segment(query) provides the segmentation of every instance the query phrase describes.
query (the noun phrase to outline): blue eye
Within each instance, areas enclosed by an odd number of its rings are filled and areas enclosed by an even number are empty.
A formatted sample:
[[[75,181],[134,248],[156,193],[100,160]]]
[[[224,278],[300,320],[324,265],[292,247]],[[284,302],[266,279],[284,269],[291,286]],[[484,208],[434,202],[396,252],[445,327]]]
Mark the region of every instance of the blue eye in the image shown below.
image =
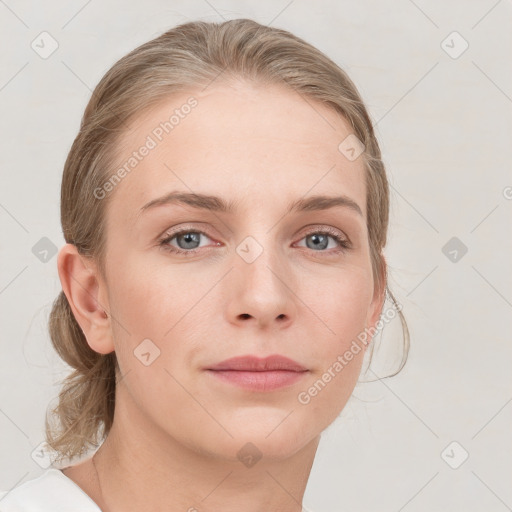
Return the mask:
[[[329,248],[329,239],[334,240],[335,244],[338,248],[347,249],[349,246],[348,240],[335,232],[334,233],[328,232],[317,231],[312,233],[307,234],[303,239],[311,239],[311,244],[306,243],[306,247],[313,249],[316,253],[320,250]]]
[[[195,254],[199,247],[201,235],[209,238],[203,231],[194,231],[189,229],[185,229],[180,231],[176,232],[162,240],[160,244],[163,248],[172,252],[180,254],[188,253]],[[174,238],[178,242],[178,247],[169,244]],[[183,241],[180,245],[179,241]]]
[[[312,242],[299,246],[308,248],[317,253],[327,256],[343,252],[351,247],[349,240],[344,236],[340,234],[337,230],[323,228],[306,234],[301,240],[309,240]],[[185,228],[170,234],[166,233],[167,236],[158,243],[163,249],[172,253],[183,255],[195,255],[201,247],[201,236],[211,240],[205,232]],[[329,247],[330,240],[334,240],[334,247]],[[220,243],[215,242],[215,246],[220,246]],[[170,243],[175,240],[176,245]]]

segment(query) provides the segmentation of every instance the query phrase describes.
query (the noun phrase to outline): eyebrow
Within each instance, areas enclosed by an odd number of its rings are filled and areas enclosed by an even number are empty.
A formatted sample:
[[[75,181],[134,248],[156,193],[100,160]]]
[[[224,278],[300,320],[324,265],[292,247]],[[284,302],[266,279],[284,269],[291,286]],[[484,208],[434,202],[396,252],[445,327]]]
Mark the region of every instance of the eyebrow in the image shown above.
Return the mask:
[[[194,208],[224,213],[233,213],[237,208],[240,203],[239,201],[227,201],[217,196],[194,193],[182,192],[175,192],[173,191],[150,201],[143,206],[139,212],[139,215],[148,210],[159,206],[173,204],[184,204]],[[344,207],[354,211],[359,215],[363,216],[362,211],[358,204],[353,200],[345,195],[337,196],[317,195],[299,199],[290,203],[287,208],[287,213],[310,211],[321,211],[337,207]]]

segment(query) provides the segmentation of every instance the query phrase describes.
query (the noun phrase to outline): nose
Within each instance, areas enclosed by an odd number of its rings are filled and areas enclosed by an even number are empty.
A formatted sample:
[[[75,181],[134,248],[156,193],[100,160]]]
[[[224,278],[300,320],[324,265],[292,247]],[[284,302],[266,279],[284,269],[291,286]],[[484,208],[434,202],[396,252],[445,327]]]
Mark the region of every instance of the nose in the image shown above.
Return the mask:
[[[234,253],[234,268],[227,283],[228,305],[226,313],[230,322],[240,326],[253,325],[259,329],[283,329],[292,324],[297,314],[297,298],[293,290],[296,289],[296,279],[293,275],[283,256],[278,254],[276,250],[266,248],[252,261],[244,258],[243,253]]]

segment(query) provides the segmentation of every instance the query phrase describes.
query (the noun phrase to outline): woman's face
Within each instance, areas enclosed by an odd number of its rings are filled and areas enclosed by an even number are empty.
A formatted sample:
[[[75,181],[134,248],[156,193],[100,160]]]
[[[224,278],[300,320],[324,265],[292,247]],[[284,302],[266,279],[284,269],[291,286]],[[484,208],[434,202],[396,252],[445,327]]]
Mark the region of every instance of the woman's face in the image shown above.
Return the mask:
[[[346,354],[362,330],[378,321],[383,294],[375,294],[367,233],[365,173],[362,158],[338,147],[352,131],[346,121],[323,105],[279,87],[258,87],[240,82],[234,85],[212,85],[204,90],[174,96],[135,121],[119,147],[117,169],[127,164],[119,182],[111,188],[107,216],[106,283],[102,283],[100,295],[112,318],[112,347],[116,352],[123,377],[116,399],[122,402],[135,428],[151,429],[197,451],[235,460],[240,449],[255,450],[270,458],[288,457],[311,442],[337,417],[351,395],[360,371],[365,348]],[[238,356],[265,357],[277,354],[295,361],[304,371],[268,370],[219,363]],[[182,201],[165,199],[172,194],[181,194]]]

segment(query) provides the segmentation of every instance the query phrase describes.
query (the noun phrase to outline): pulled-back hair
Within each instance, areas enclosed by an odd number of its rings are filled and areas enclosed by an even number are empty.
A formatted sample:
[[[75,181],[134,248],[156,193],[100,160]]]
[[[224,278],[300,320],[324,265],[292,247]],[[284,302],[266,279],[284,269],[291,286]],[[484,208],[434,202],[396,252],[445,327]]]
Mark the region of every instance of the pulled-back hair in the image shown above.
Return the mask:
[[[237,19],[219,23],[191,22],[180,25],[136,48],[113,65],[98,83],[87,105],[77,134],[64,165],[61,190],[61,220],[65,241],[76,246],[80,254],[95,259],[101,274],[105,279],[105,212],[112,194],[100,199],[94,192],[102,187],[113,173],[116,162],[115,150],[133,117],[156,105],[173,93],[181,93],[227,80],[243,80],[263,85],[284,85],[307,99],[320,102],[342,115],[347,120],[356,136],[364,145],[363,157],[366,170],[367,210],[367,226],[372,266],[375,284],[396,302],[387,285],[387,266],[381,253],[386,243],[389,212],[389,189],[384,165],[371,121],[357,89],[345,72],[319,50],[285,30],[265,26],[248,19]],[[49,322],[49,331],[52,343],[59,355],[74,371],[64,379],[57,406],[46,417],[46,442],[58,455],[58,459],[79,457],[107,435],[113,423],[117,372],[119,368],[115,352],[100,354],[91,349],[73,314],[65,294],[62,290],[53,304]],[[404,334],[404,350],[400,367],[393,375],[402,369],[408,354],[409,335],[403,314],[400,307],[398,311]]]

